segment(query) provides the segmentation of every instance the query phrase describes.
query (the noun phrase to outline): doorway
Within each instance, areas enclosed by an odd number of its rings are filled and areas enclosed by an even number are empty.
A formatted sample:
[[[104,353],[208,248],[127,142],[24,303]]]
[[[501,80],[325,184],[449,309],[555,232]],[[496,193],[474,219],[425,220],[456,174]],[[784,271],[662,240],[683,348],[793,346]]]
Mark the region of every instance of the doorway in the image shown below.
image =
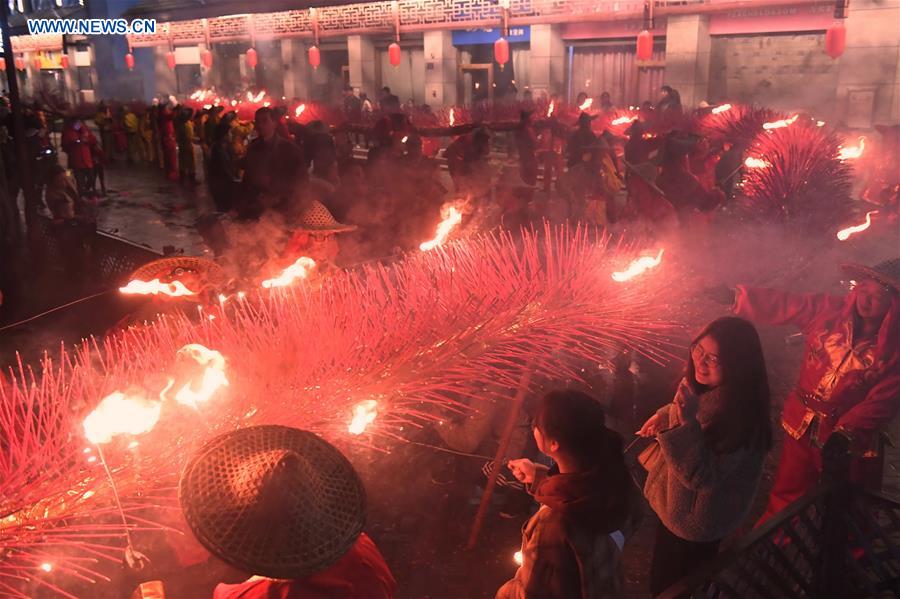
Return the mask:
[[[486,100],[491,101],[494,96],[494,82],[493,65],[489,63],[459,65],[458,90],[458,96],[464,104],[468,105]]]

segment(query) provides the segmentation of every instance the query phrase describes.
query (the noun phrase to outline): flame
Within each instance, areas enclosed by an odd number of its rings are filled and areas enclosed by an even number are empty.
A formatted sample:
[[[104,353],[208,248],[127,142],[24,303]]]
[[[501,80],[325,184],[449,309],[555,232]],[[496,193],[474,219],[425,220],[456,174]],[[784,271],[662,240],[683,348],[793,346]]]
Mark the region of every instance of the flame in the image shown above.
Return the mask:
[[[588,109],[592,106],[593,100],[594,99],[589,97],[579,106],[579,110],[583,111]]]
[[[173,297],[196,295],[195,293],[187,289],[184,284],[177,280],[170,283],[161,283],[158,278],[150,281],[132,280],[124,287],[120,287],[119,291],[124,294],[135,294],[146,295],[151,294],[156,295],[161,293]]]
[[[51,572],[53,568],[52,564],[48,562],[45,562],[40,565],[40,569],[44,571],[45,572]]]
[[[821,120],[816,121],[817,127],[822,127],[826,125],[826,122]]]
[[[199,344],[189,344],[182,347],[176,354],[176,362],[181,364],[182,369],[186,363],[193,368],[194,363],[204,368],[200,381],[199,389],[195,390],[192,386],[191,381],[186,382],[176,393],[174,398],[178,403],[195,408],[209,400],[218,389],[229,384],[225,372],[225,360],[221,353]],[[159,395],[164,401],[168,392],[175,384],[175,379],[170,379],[168,384]]]
[[[654,133],[644,133],[641,137],[646,140],[653,139],[654,139],[658,136]]]
[[[404,136],[401,140],[402,141],[400,142],[405,144],[408,140],[408,136]]]
[[[516,551],[513,556],[513,559],[516,564],[520,566],[523,564],[523,555],[521,551]]]
[[[850,236],[868,229],[871,224],[871,219],[872,215],[878,213],[878,211],[867,211],[865,223],[855,226],[851,226],[841,230],[837,234],[837,238],[841,241],[846,241]]]
[[[658,254],[655,258],[651,256],[646,256],[633,260],[626,270],[612,273],[612,279],[617,282],[623,282],[628,281],[642,274],[649,269],[658,266],[661,262],[664,251],[664,249],[660,249]]]
[[[121,392],[117,391],[104,398],[100,403],[85,419],[83,423],[86,438],[92,443],[96,444],[107,443],[115,436],[123,434],[139,435],[151,430],[159,419],[161,406],[160,402],[150,401],[141,397],[130,397]]]
[[[763,124],[763,130],[770,130],[787,127],[792,124],[798,119],[799,115],[793,115],[792,117],[772,122],[768,122]]]
[[[462,218],[462,213],[455,205],[449,204],[445,204],[441,209],[441,221],[437,227],[435,237],[431,240],[421,243],[419,247],[421,251],[428,251],[443,244],[446,239],[453,228],[461,222]]]
[[[451,127],[455,126],[455,115],[454,108],[450,108],[449,119],[449,123]]]
[[[298,278],[305,279],[308,275],[310,270],[316,266],[315,261],[308,257],[300,257],[290,266],[285,269],[278,277],[262,281],[262,287],[267,288],[287,286],[291,284]]]
[[[555,107],[555,102],[551,101],[548,108],[546,117],[551,117],[554,111]]]
[[[231,99],[231,106],[235,106],[237,103],[237,101],[233,99],[232,101]]]
[[[712,109],[712,114],[720,114],[729,110],[732,108],[732,104],[723,104]]]
[[[617,118],[611,121],[611,125],[617,126],[627,124],[633,122],[639,118],[636,116],[630,117],[626,116]]]
[[[300,105],[295,109],[295,118],[299,118],[303,113],[306,109],[306,105],[305,103]]]
[[[744,166],[748,168],[767,168],[772,166],[772,164],[765,160],[751,156],[746,158],[744,162]]]
[[[845,160],[856,159],[861,157],[865,148],[865,136],[858,137],[858,146],[840,147],[838,156],[839,160]]]
[[[208,109],[212,108],[212,104],[207,104],[209,103],[205,104],[204,103],[203,108],[206,110],[210,110]]]
[[[348,429],[351,434],[358,435],[363,433],[368,425],[375,421],[377,413],[377,402],[374,400],[364,400],[354,406],[352,419]]]

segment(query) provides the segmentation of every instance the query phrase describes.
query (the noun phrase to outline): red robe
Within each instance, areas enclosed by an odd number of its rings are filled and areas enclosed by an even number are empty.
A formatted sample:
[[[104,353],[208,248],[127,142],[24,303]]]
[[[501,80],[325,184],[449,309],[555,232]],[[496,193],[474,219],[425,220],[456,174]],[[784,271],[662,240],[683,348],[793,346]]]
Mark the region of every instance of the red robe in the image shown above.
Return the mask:
[[[851,475],[856,481],[877,487],[880,483],[881,463],[878,458],[878,432],[889,424],[900,408],[900,300],[895,298],[874,340],[853,343],[853,328],[857,293],[852,292],[845,298],[820,294],[793,294],[782,291],[739,286],[735,311],[737,315],[768,324],[791,324],[801,329],[806,339],[805,357],[794,389],[785,401],[781,423],[787,434],[765,519],[799,498],[817,482],[821,471],[821,447],[834,430],[839,428],[851,434],[854,450],[863,457],[856,459]]]
[[[243,583],[231,585],[219,584],[215,589],[213,599],[331,599],[337,597],[344,599],[391,599],[396,589],[396,583],[386,563],[372,540],[363,532],[349,551],[336,563],[327,569],[303,579],[283,580],[255,577]]]

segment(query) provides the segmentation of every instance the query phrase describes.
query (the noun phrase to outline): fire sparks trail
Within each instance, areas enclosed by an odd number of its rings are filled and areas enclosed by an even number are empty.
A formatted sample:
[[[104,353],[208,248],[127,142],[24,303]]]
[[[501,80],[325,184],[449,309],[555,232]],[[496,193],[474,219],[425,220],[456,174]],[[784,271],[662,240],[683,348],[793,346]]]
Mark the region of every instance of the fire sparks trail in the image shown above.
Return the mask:
[[[316,266],[316,262],[312,259],[308,257],[300,257],[290,266],[285,269],[278,277],[262,281],[262,288],[282,287],[291,285],[297,279],[305,279],[311,270]]]
[[[103,399],[99,405],[86,417],[83,424],[86,438],[92,443],[96,445],[110,442],[114,436],[125,434],[138,435],[151,431],[159,419],[161,403],[145,399],[141,397],[131,397],[121,392],[114,392]]]
[[[451,127],[455,126],[456,121],[455,120],[455,113],[454,108],[450,108],[449,119],[449,124]]]
[[[369,424],[373,423],[377,415],[377,402],[374,400],[366,400],[357,404],[353,409],[353,416],[350,424],[348,430],[351,434],[358,435],[362,434]]]
[[[746,158],[744,162],[744,166],[748,168],[767,168],[773,165],[767,161],[763,159],[750,156]]]
[[[587,110],[592,107],[593,102],[593,98],[588,98],[579,106],[579,110],[583,111]]]
[[[630,117],[626,116],[617,118],[611,121],[611,125],[617,126],[627,124],[633,122],[639,118],[636,116]]]
[[[787,119],[783,119],[772,122],[768,122],[763,124],[763,129],[768,131],[769,130],[777,129],[787,127],[797,121],[799,115],[794,115]]]
[[[551,117],[555,109],[555,105],[554,101],[551,101],[548,107],[547,114],[546,113],[547,118]]]
[[[664,251],[664,249],[660,249],[659,253],[655,258],[651,256],[646,256],[633,260],[626,270],[613,272],[611,276],[614,281],[619,282],[626,282],[642,274],[649,269],[657,267],[661,262]]]
[[[447,204],[441,208],[441,216],[442,220],[438,225],[435,236],[432,240],[421,243],[419,247],[421,251],[428,251],[442,245],[445,241],[454,227],[458,225],[462,219],[462,213],[455,205]]]
[[[295,118],[299,118],[302,115],[306,109],[306,104],[300,104],[295,110],[294,114]]]
[[[859,233],[868,229],[871,225],[872,220],[871,219],[872,215],[877,214],[878,210],[867,212],[865,222],[859,225],[848,227],[839,231],[836,236],[841,241],[845,241],[855,234]]]
[[[177,280],[170,283],[161,283],[159,279],[154,279],[150,281],[132,280],[124,287],[120,287],[119,291],[124,294],[128,294],[153,295],[162,294],[174,297],[191,296],[196,294],[185,287],[185,285]]]
[[[732,104],[723,104],[712,109],[712,114],[720,114],[729,110],[732,108]]]
[[[195,364],[203,367],[203,371],[198,390],[194,389],[190,381],[184,384],[176,393],[174,398],[178,403],[195,408],[208,401],[219,388],[230,385],[225,374],[225,359],[219,351],[211,350],[200,344],[187,344],[176,353],[176,364],[182,368],[193,368]],[[170,379],[169,385],[161,392],[160,397],[165,400],[167,392],[175,385],[175,379]]]
[[[858,145],[856,146],[841,147],[838,154],[839,160],[846,160],[857,159],[861,157],[865,148],[865,136],[858,137]]]

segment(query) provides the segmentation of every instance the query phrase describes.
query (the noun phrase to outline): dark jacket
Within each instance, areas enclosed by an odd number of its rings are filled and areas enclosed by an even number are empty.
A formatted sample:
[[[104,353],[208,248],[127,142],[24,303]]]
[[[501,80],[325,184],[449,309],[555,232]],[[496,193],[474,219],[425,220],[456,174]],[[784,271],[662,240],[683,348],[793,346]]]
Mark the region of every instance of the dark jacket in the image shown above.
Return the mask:
[[[237,208],[242,218],[257,218],[267,209],[282,211],[288,211],[295,198],[298,186],[304,177],[302,152],[296,144],[275,134],[268,142],[258,137],[250,143],[244,161],[243,193]]]

